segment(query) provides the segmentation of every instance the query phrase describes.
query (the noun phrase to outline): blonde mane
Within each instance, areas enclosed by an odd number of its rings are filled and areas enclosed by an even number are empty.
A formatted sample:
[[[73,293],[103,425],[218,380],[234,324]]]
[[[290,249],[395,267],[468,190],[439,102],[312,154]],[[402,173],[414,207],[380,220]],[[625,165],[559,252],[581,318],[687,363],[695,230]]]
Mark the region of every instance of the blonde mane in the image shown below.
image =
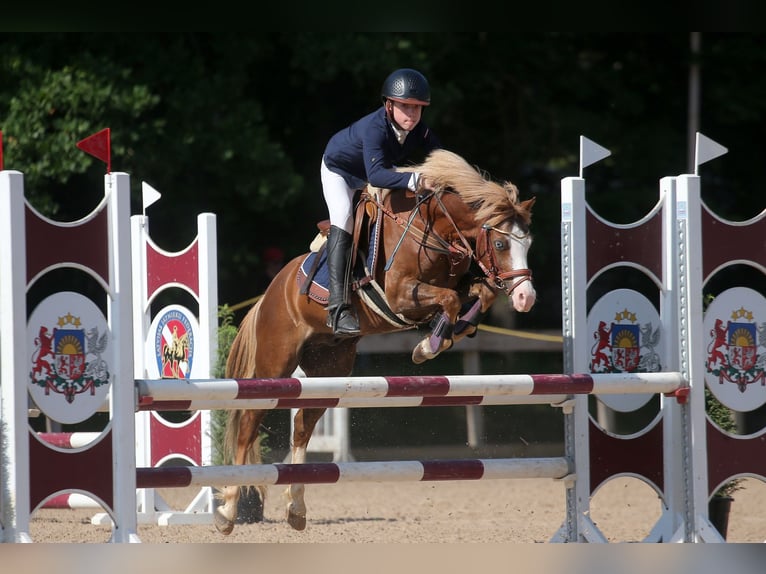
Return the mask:
[[[477,168],[470,165],[460,156],[447,150],[440,149],[432,152],[422,164],[399,169],[399,171],[422,173],[428,180],[429,186],[436,190],[451,189],[459,194],[465,203],[471,206],[475,211],[475,218],[491,226],[496,226],[514,217],[520,217],[525,224],[529,225],[532,213],[527,209],[523,209],[518,200],[518,188],[510,182],[496,183],[484,176]]]

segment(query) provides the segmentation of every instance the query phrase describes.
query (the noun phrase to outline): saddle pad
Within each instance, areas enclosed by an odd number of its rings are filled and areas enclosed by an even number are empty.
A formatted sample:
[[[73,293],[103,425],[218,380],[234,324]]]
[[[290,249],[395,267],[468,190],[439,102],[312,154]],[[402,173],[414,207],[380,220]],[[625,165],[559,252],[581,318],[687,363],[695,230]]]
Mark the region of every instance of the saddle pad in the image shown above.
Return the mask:
[[[314,267],[315,257],[320,257],[315,273],[308,291],[309,298],[323,305],[327,306],[329,295],[329,273],[327,263],[326,249],[322,249],[319,253],[311,252],[304,258],[296,273],[295,279],[299,288],[303,285],[310,271]],[[367,269],[374,269],[376,264],[379,251],[379,235],[377,231],[379,227],[376,223],[371,226],[371,236],[369,240],[370,248],[366,258],[366,269],[359,265],[355,266],[354,277],[357,281],[367,277]]]
[[[328,288],[329,282],[329,275],[326,263],[326,250],[322,249],[320,253],[311,252],[304,258],[296,273],[295,279],[299,289],[305,282],[308,276],[308,272],[313,266],[316,257],[321,257],[314,276],[309,287],[308,296],[315,301],[325,306],[328,302],[329,292]]]

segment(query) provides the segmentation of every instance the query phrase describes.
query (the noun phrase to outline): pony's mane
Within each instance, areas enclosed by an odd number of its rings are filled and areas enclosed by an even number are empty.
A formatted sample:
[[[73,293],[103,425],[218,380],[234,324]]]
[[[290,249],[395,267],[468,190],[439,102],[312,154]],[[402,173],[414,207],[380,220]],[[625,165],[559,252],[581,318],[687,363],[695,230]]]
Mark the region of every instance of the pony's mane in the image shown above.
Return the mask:
[[[419,172],[427,178],[431,187],[436,190],[451,189],[458,193],[466,204],[470,205],[475,211],[475,218],[492,226],[496,226],[512,218],[519,217],[528,227],[531,219],[531,211],[518,202],[518,188],[511,182],[496,183],[487,178],[477,168],[470,165],[464,158],[447,150],[439,149],[433,151],[422,164],[399,169],[408,172]]]

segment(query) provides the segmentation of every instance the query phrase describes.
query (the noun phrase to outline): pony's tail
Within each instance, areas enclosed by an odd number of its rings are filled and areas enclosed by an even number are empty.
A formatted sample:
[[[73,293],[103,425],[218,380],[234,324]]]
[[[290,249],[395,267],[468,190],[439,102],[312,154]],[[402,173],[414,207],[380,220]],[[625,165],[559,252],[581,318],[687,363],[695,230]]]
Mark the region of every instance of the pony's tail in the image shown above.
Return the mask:
[[[262,300],[260,297],[247,313],[240,325],[237,334],[232,343],[227,359],[225,370],[225,378],[253,378],[257,377],[255,360],[256,342],[255,326],[258,313]]]
[[[232,343],[225,367],[225,378],[239,378],[244,379],[257,377],[255,362],[256,341],[255,330],[256,320],[262,297],[252,306],[241,323],[237,335]],[[232,463],[236,452],[240,422],[244,410],[229,410],[224,441],[224,461],[228,464]],[[261,462],[260,436],[253,444],[247,454],[246,464],[257,464]]]
[[[262,299],[261,297],[248,312],[240,325],[237,335],[232,343],[225,367],[225,378],[253,378],[257,376],[255,365],[255,357],[256,343],[255,328],[257,315]],[[237,447],[240,423],[244,410],[228,410],[227,422],[224,439],[224,464],[233,464]],[[259,436],[246,453],[245,464],[258,464],[262,463],[261,452],[261,437]],[[248,492],[255,488],[260,499],[261,510],[266,499],[267,490],[264,485],[250,486],[241,486],[240,491],[243,496],[253,496]]]

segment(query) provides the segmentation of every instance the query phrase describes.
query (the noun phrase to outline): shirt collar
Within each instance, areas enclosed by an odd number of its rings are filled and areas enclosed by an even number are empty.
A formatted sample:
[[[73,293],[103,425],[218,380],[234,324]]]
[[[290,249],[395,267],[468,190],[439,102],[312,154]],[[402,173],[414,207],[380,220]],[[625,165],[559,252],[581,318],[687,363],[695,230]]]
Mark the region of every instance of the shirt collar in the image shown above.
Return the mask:
[[[406,130],[397,127],[394,122],[390,122],[391,128],[399,144],[403,145],[407,137],[410,132]]]

